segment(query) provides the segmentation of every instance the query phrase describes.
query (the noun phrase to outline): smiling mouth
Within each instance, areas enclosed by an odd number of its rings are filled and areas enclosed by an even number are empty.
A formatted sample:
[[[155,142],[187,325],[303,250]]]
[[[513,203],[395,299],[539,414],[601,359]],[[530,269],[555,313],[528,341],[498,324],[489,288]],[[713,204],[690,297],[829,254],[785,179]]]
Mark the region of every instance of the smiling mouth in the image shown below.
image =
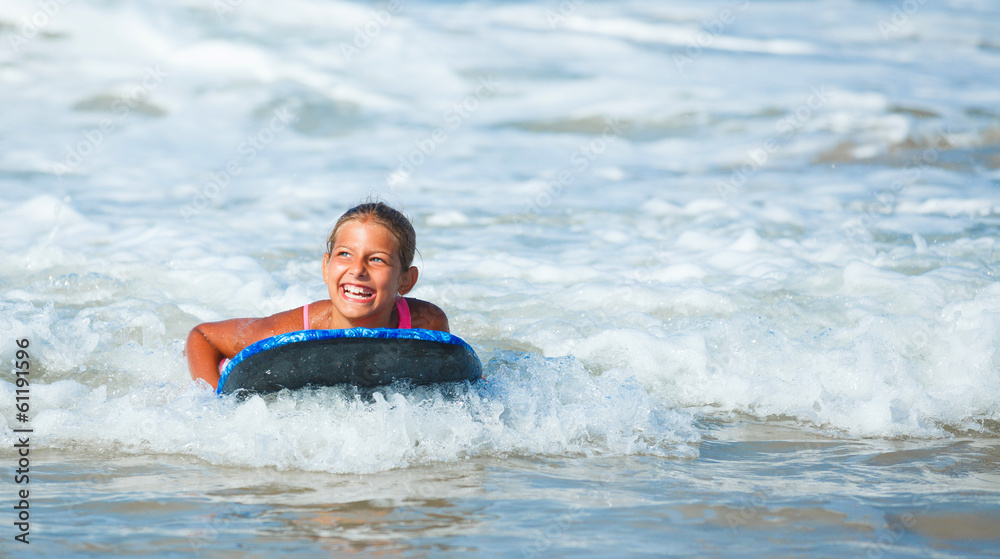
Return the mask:
[[[362,286],[354,285],[343,285],[341,288],[341,292],[346,299],[359,302],[365,302],[374,298],[375,294],[374,290]]]

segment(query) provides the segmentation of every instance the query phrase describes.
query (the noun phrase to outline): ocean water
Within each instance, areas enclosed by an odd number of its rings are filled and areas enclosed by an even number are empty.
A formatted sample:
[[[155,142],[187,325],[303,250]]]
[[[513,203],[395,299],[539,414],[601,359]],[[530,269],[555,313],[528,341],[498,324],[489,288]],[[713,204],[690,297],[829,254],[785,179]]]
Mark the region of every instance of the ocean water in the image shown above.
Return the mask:
[[[502,2],[185,0],[164,2],[6,0],[0,7],[0,418],[0,554],[7,556],[199,556],[802,557],[976,557],[1000,554],[1000,116],[1000,6],[985,0],[651,2],[582,0]],[[328,230],[343,211],[373,195],[404,209],[418,230],[420,281],[412,295],[437,303],[483,359],[486,381],[473,385],[360,392],[343,387],[236,400],[190,382],[182,350],[186,333],[201,321],[265,315],[326,297],[319,264]]]

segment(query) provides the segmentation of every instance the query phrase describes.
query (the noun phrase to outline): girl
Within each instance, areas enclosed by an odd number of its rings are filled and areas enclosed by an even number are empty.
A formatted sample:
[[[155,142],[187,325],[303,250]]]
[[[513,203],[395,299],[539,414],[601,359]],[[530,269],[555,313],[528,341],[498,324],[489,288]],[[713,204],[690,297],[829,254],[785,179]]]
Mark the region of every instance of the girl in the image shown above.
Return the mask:
[[[327,284],[330,298],[263,318],[244,318],[199,324],[188,334],[186,352],[192,379],[203,379],[215,388],[219,381],[221,363],[257,341],[283,333],[310,329],[387,328],[419,328],[449,332],[448,318],[440,308],[426,301],[402,297],[414,287],[418,277],[418,269],[412,265],[415,249],[415,232],[409,220],[398,211],[381,202],[368,202],[348,210],[336,223],[327,241],[327,251],[323,258],[323,280]]]

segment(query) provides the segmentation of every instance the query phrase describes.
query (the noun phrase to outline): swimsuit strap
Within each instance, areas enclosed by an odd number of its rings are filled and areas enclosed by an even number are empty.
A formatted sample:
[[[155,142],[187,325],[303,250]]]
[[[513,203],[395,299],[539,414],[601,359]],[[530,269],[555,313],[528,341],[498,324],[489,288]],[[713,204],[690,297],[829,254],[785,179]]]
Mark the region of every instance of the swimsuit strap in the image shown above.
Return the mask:
[[[411,314],[408,303],[404,297],[396,297],[395,304],[399,317],[398,329],[408,329],[412,328]],[[303,305],[303,330],[307,330],[311,329],[309,317],[309,304]]]
[[[398,329],[412,329],[410,309],[407,302],[404,297],[396,297],[395,304],[399,317]]]
[[[411,316],[408,304],[404,297],[396,297],[395,304],[399,317],[398,329],[411,329]],[[303,305],[303,330],[310,330],[309,309],[309,304]],[[218,366],[220,372],[223,370],[230,360],[225,357]]]

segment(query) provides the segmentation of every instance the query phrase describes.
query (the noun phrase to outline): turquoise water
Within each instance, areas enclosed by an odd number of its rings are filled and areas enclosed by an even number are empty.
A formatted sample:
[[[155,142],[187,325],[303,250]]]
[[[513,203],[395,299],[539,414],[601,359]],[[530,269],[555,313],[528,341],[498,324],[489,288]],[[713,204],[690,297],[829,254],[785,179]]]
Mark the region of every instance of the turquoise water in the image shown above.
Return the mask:
[[[1000,94],[1000,12],[989,2],[423,2],[195,2],[3,3],[0,12],[0,345],[7,368],[0,379],[2,555],[318,555],[954,557],[995,556],[1000,532],[1000,355],[1000,253]],[[420,280],[412,295],[438,304],[483,360],[486,382],[457,387],[320,390],[235,401],[190,382],[182,351],[188,329],[201,321],[270,314],[327,296],[319,265],[326,235],[340,213],[373,194],[404,208],[418,231]],[[15,539],[20,489],[30,489],[30,548]],[[30,484],[17,482],[19,430],[30,429]],[[17,393],[17,371],[30,370],[28,395]]]
[[[561,556],[904,556],[981,556],[995,553],[997,468],[1000,458],[995,443],[973,440],[925,441],[849,441],[804,436],[798,425],[744,421],[705,426],[706,437],[695,460],[665,460],[652,457],[511,456],[407,467],[367,475],[238,468],[207,468],[202,461],[179,456],[123,455],[99,462],[76,453],[46,452],[39,457],[47,495],[39,504],[40,531],[31,550],[55,556],[79,555],[196,553],[209,556],[239,553],[251,556],[380,555],[421,556],[460,555],[538,557]]]

